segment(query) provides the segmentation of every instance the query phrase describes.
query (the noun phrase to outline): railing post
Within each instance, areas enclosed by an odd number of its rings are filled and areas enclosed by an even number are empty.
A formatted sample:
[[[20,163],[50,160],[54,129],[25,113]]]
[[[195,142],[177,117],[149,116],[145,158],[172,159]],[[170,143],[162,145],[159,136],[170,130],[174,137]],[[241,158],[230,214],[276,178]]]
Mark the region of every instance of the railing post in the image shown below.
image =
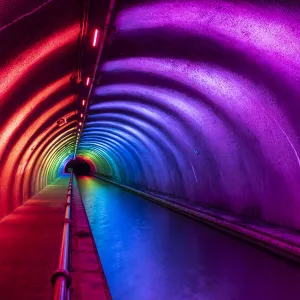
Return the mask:
[[[70,179],[66,198],[65,209],[65,217],[63,221],[63,230],[60,251],[57,270],[52,274],[51,280],[53,287],[53,300],[70,300],[70,291],[72,278],[71,277],[70,270],[71,256],[70,258],[71,240],[71,208],[72,194],[73,174],[73,170],[70,175]]]

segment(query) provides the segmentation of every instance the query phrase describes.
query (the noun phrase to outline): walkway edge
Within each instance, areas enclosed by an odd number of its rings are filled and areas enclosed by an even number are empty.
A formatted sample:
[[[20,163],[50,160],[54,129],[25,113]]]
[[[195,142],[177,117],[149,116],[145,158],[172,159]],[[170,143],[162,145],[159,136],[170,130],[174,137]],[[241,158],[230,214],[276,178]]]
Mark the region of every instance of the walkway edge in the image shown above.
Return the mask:
[[[77,183],[76,177],[74,175],[73,182],[72,213],[72,235],[71,239],[72,249],[71,259],[72,277],[73,281],[72,286],[73,290],[72,297],[73,300],[108,300],[112,299],[98,253],[90,225]]]
[[[286,242],[279,239],[278,238],[262,232],[253,230],[241,225],[223,219],[213,212],[208,213],[181,205],[141,191],[106,178],[106,177],[96,174],[91,173],[92,176],[101,179],[117,186],[128,191],[136,194],[151,201],[164,206],[169,209],[173,210],[206,224],[209,226],[217,229],[244,240],[245,241],[260,247],[266,250],[282,257],[287,258],[300,263],[300,247]]]

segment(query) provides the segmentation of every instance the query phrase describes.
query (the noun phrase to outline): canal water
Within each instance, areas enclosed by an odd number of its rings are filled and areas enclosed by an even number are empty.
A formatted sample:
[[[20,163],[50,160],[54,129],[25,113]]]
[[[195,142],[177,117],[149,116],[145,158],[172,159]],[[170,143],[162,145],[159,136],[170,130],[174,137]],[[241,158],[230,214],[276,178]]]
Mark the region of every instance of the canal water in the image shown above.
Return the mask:
[[[242,241],[206,226],[198,222],[121,189],[111,184],[92,177],[80,177],[78,183],[99,254],[113,300],[175,300],[180,299],[203,300],[300,300],[300,267],[261,250]]]

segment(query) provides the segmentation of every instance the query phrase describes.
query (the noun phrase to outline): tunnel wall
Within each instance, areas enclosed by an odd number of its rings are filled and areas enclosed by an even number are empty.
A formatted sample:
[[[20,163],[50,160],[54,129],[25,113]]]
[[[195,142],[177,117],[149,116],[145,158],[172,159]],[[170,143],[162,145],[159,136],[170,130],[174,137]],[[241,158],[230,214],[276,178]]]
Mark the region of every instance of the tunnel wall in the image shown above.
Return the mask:
[[[117,32],[112,46],[107,48],[101,66],[101,83],[94,90],[78,151],[78,155],[88,158],[96,164],[97,172],[123,184],[157,195],[177,200],[195,207],[202,206],[228,211],[278,225],[300,229],[299,213],[300,209],[300,161],[299,156],[300,144],[300,4],[292,1],[135,1],[127,5],[119,4],[115,22]]]
[[[76,156],[95,164],[95,171],[118,182],[161,197],[173,199],[195,207],[204,206],[254,218],[270,223],[300,229],[299,213],[300,73],[300,1],[286,0],[220,1],[216,0],[182,1],[117,1],[113,15],[116,32],[112,43],[106,43],[97,74],[99,83],[95,83]],[[73,158],[78,121],[77,105],[71,80],[78,57],[77,46],[82,6],[80,1],[41,0],[0,1],[0,190],[0,218],[10,212],[61,174],[66,163]],[[109,0],[100,2],[95,0],[101,13],[93,6],[90,15],[91,24],[89,29],[103,26]],[[86,87],[81,96],[86,97],[89,91]],[[97,53],[95,49],[91,56],[95,62]],[[61,127],[56,121],[65,119]],[[82,75],[91,74],[92,67]]]
[[[45,186],[57,178],[63,171],[62,167],[70,158],[74,157],[75,132],[77,123],[76,106],[73,87],[70,83],[70,78],[77,61],[78,54],[77,42],[80,31],[81,5],[75,5],[74,1],[42,1],[38,0],[22,1],[6,1],[0,0],[0,128],[0,219],[12,211]]]

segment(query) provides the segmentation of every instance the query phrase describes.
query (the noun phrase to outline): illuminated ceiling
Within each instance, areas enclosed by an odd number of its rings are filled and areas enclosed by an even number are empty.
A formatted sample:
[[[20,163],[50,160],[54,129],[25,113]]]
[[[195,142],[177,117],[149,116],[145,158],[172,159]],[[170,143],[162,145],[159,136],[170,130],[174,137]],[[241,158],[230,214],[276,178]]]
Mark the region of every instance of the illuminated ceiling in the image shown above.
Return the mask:
[[[1,46],[0,119],[1,215],[6,214],[60,174],[67,161],[73,157],[74,146],[77,155],[94,165],[97,172],[122,183],[162,197],[167,197],[193,206],[202,205],[248,215],[276,224],[300,228],[299,214],[300,146],[300,4],[292,1],[217,1],[213,0],[185,1],[117,1],[112,18],[116,31],[113,40],[109,28],[107,42],[95,68],[110,1],[90,1],[91,14],[85,28],[81,26],[86,36],[83,49],[77,43],[83,8],[79,1],[53,1],[31,1],[29,6],[20,1],[20,7],[6,8],[0,31]],[[69,80],[78,65],[80,72],[74,87]],[[6,25],[35,8],[35,13]],[[55,122],[64,117],[68,122],[60,127]],[[77,149],[75,142],[78,132],[81,138]],[[83,55],[78,64],[78,52]],[[95,28],[99,31],[95,42]],[[8,191],[14,190],[12,198]]]

